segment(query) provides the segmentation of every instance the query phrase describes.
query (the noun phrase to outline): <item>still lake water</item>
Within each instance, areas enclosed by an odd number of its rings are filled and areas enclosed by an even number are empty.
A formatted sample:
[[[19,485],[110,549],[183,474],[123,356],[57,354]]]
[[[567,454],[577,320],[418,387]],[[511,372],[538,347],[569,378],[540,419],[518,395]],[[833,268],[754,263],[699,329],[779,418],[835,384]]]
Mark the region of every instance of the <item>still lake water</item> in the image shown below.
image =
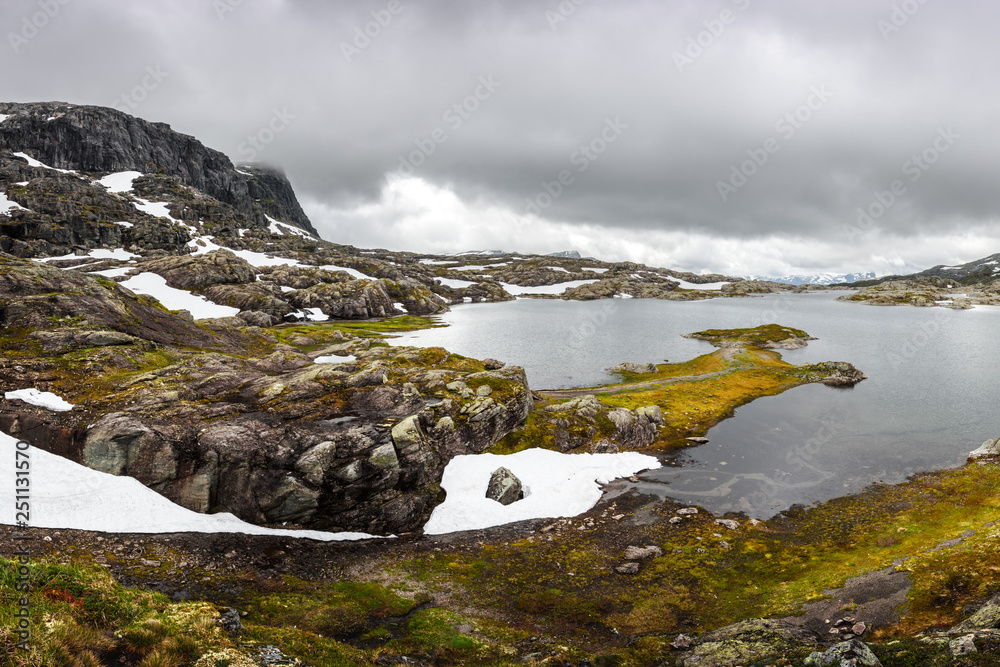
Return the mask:
[[[830,360],[851,362],[870,377],[850,390],[811,384],[752,402],[708,432],[711,443],[686,450],[682,467],[668,467],[640,475],[639,491],[693,503],[715,512],[740,511],[764,519],[795,503],[808,504],[859,490],[876,481],[899,482],[912,473],[960,465],[966,454],[987,439],[1000,437],[1000,416],[991,380],[1000,377],[1000,307],[955,311],[941,308],[877,307],[834,301],[840,292],[686,302],[629,299],[583,302],[523,299],[508,303],[460,305],[442,317],[451,327],[408,334],[393,344],[438,345],[467,356],[496,358],[525,367],[532,389],[588,387],[615,380],[604,369],[624,361],[641,362],[683,361],[715,349],[706,342],[682,338],[681,334],[712,328],[750,327],[772,322],[804,330],[820,339],[801,350],[782,351],[783,359],[796,364]]]

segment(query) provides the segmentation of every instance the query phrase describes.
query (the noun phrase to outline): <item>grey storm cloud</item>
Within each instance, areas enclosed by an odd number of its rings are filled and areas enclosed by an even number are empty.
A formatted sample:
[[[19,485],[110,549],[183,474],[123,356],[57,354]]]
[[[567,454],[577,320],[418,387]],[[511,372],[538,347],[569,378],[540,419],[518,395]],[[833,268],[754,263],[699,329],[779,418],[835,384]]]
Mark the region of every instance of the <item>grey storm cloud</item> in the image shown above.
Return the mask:
[[[4,98],[16,101],[51,100],[115,106],[198,137],[236,160],[256,159],[284,166],[302,197],[337,208],[377,201],[388,173],[398,170],[453,189],[463,199],[489,202],[561,222],[638,230],[687,231],[736,238],[788,235],[839,242],[868,215],[879,228],[903,237],[992,224],[998,207],[1000,136],[996,30],[1000,7],[991,1],[893,0],[696,0],[659,3],[646,0],[439,1],[179,0],[9,0],[0,5]]]

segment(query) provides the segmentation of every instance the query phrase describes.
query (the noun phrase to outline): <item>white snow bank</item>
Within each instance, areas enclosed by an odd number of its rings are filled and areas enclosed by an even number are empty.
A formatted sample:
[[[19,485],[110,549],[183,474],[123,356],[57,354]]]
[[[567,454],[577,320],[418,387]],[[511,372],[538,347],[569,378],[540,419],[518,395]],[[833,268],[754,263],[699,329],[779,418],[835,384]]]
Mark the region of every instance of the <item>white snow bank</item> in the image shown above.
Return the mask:
[[[547,268],[554,271],[560,271],[565,273],[569,273],[571,272],[562,267],[550,266],[549,266],[545,268]]]
[[[438,280],[442,285],[457,289],[468,287],[477,283],[476,282],[456,279],[437,277],[436,280]]]
[[[184,224],[182,221],[175,218],[169,213],[168,203],[164,202],[153,202],[140,198],[136,197],[137,201],[134,205],[137,209],[154,217],[162,218],[166,218],[176,223]]]
[[[12,155],[25,159],[31,167],[38,167],[62,173],[71,174],[75,174],[75,171],[55,168],[46,165],[22,152],[16,152]]]
[[[559,295],[568,289],[591,283],[597,282],[597,279],[590,279],[586,280],[580,280],[563,282],[552,285],[538,286],[523,286],[501,283],[502,287],[509,293],[515,296],[531,294]]]
[[[343,271],[358,279],[367,280],[372,280],[372,277],[352,268],[336,266],[337,265],[325,265],[312,268],[319,268],[328,271]]]
[[[133,188],[133,184],[136,179],[142,176],[142,172],[132,171],[127,171],[110,174],[97,181],[97,183],[107,188],[109,192],[116,193],[132,192]]]
[[[606,273],[609,269],[605,268],[583,267],[582,268],[583,271],[588,271],[600,274]]]
[[[458,456],[451,460],[444,471],[441,485],[447,493],[446,501],[435,509],[424,529],[427,535],[485,528],[528,519],[570,517],[586,512],[600,500],[603,492],[599,485],[649,469],[660,467],[660,463],[653,457],[632,452],[617,454],[567,454],[533,448],[516,454],[504,456],[488,454]],[[521,500],[505,506],[484,496],[492,473],[501,466],[507,468],[522,481],[525,497]]]
[[[28,210],[16,202],[9,199],[7,197],[4,193],[0,193],[0,215],[9,214],[10,211],[15,209]]]
[[[353,355],[340,356],[334,355],[317,357],[314,361],[316,363],[344,363],[356,361],[357,358]]]
[[[184,309],[189,311],[195,319],[216,318],[233,316],[239,313],[240,309],[216,304],[200,296],[196,296],[184,290],[174,288],[167,285],[165,278],[155,273],[143,272],[119,284],[135,292],[148,295],[157,298],[167,309],[176,310]]]
[[[272,535],[328,541],[367,539],[375,536],[362,533],[331,533],[309,530],[297,531],[264,528],[243,522],[230,513],[200,514],[175,504],[130,477],[119,477],[89,469],[67,459],[31,447],[27,452],[30,463],[31,526],[58,529],[72,529],[119,533],[239,533],[255,535]],[[0,490],[0,503],[13,509],[15,502],[15,454],[17,440],[0,432],[0,456],[2,460],[3,480]],[[0,523],[11,524],[14,512],[3,512],[0,516]]]
[[[456,263],[457,260],[441,260],[421,259],[418,263],[429,265],[445,265],[449,264]]]
[[[9,115],[1,114],[0,115],[0,123],[4,122],[5,121],[12,116]]]
[[[99,271],[89,272],[89,273],[103,276],[111,278],[124,276],[135,267],[119,267],[121,268],[108,269]]]
[[[71,254],[55,257],[37,259],[36,261],[45,262],[58,260],[79,259],[86,257],[97,259],[113,259],[123,261],[131,260],[139,256],[120,248],[112,250],[102,249],[93,249],[86,255],[79,255]]]
[[[727,282],[723,282],[699,284],[692,283],[676,278],[668,276],[668,279],[675,282],[678,282],[681,289],[702,290],[707,290],[711,291],[720,290],[725,285],[730,284]]]
[[[321,308],[305,308],[304,310],[307,314],[307,318],[312,322],[325,322],[330,320],[330,317],[324,313]]]
[[[306,238],[314,238],[312,235],[297,227],[296,226],[281,222],[269,216],[265,215],[265,217],[269,222],[269,229],[273,234],[290,235],[295,235],[302,236]]]
[[[72,409],[73,405],[69,403],[60,397],[50,392],[42,392],[35,388],[29,388],[15,391],[5,392],[5,398],[8,400],[20,400],[36,406],[59,412],[64,412]]]

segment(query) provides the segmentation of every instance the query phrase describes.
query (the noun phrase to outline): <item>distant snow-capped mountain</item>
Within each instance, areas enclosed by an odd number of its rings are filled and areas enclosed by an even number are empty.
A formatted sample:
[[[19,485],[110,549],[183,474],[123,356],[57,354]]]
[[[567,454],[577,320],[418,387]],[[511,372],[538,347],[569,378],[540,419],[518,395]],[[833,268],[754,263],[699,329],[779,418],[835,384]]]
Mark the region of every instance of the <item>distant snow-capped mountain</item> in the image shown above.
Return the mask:
[[[796,285],[810,284],[817,285],[827,285],[851,283],[863,280],[870,280],[876,277],[875,272],[866,272],[862,273],[852,273],[839,275],[826,273],[810,275],[790,275],[778,277],[764,276],[748,276],[747,278],[751,280],[758,280],[775,282]]]

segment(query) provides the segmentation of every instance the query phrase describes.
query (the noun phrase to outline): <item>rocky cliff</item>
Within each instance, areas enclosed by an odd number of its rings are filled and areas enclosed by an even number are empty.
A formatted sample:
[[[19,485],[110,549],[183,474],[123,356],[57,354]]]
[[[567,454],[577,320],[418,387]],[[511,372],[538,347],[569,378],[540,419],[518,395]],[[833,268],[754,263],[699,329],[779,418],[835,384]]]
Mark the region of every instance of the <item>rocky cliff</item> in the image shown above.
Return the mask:
[[[246,228],[268,228],[267,216],[292,224],[315,236],[316,231],[299,205],[290,184],[281,172],[264,167],[236,168],[225,154],[206,147],[193,137],[176,132],[166,124],[149,122],[110,108],[53,103],[0,103],[0,158],[0,186],[25,183],[12,198],[30,211],[36,211],[20,199],[48,190],[45,183],[34,183],[35,179],[54,179],[60,185],[55,196],[75,194],[99,199],[104,189],[90,184],[91,178],[113,173],[132,171],[160,179],[171,186],[192,189],[231,208],[231,215]],[[106,243],[108,238],[97,239],[84,228],[86,221],[99,222],[100,216],[69,216],[54,222],[67,224],[79,237]],[[31,167],[32,159],[50,168]],[[49,210],[48,215],[55,216],[59,211]],[[96,201],[99,208],[106,202]]]

